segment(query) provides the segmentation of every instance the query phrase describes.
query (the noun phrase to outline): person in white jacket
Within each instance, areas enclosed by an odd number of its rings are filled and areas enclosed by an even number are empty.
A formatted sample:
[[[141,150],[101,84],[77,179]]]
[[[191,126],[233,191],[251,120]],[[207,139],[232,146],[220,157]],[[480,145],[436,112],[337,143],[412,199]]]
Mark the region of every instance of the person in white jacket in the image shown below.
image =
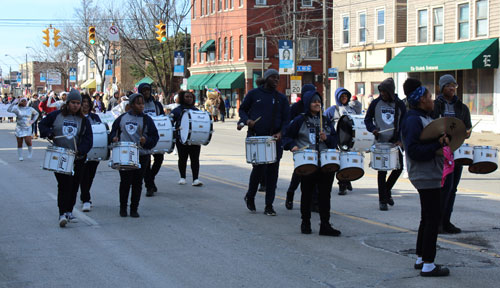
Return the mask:
[[[15,130],[15,135],[17,139],[17,146],[19,161],[23,161],[22,149],[23,145],[23,138],[29,150],[28,158],[32,158],[32,124],[36,121],[39,116],[39,114],[33,107],[27,106],[28,100],[25,96],[21,98],[16,98],[7,109],[8,112],[15,114],[17,118],[17,122]]]
[[[55,96],[54,92],[52,92],[49,94],[49,98],[48,102],[47,107],[55,107],[59,110],[61,109],[62,105],[64,105],[66,101],[67,92],[63,92],[59,95],[61,96],[61,100],[57,100],[56,102],[54,95]]]

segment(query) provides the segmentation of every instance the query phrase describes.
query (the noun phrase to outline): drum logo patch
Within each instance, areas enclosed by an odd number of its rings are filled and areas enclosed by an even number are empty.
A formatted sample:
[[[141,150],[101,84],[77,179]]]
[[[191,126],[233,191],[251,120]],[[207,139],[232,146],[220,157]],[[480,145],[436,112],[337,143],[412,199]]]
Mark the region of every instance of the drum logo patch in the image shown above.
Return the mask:
[[[68,139],[70,139],[76,136],[77,135],[78,127],[76,122],[68,120],[66,120],[63,122],[63,126],[62,131],[64,136]]]
[[[381,109],[382,119],[385,123],[389,125],[394,123],[394,119],[395,109],[391,107],[382,107]]]
[[[126,122],[125,124],[125,128],[128,134],[131,135],[135,134],[138,128],[138,124],[134,122]]]

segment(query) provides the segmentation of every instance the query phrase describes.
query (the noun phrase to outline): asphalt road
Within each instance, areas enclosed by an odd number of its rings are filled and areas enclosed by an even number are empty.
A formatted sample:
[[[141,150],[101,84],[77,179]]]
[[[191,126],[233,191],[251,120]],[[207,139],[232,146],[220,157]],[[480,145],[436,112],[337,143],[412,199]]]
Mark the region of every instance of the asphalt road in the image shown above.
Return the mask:
[[[258,214],[249,213],[243,201],[251,166],[245,162],[244,132],[237,132],[234,120],[224,123],[214,123],[215,132],[210,144],[201,150],[201,177],[204,187],[178,186],[177,155],[167,155],[156,181],[160,191],[150,198],[142,197],[139,209],[140,218],[120,218],[118,196],[119,174],[101,162],[92,190],[93,211],[86,213],[80,212],[81,204],[77,203],[73,212],[80,220],[61,229],[58,224],[56,180],[53,173],[39,169],[47,142],[35,140],[34,158],[18,162],[13,132],[14,124],[0,123],[0,287],[281,287],[498,287],[500,273],[500,170],[484,176],[464,172],[452,219],[465,232],[457,235],[440,235],[436,262],[448,266],[452,272],[449,277],[428,279],[420,277],[418,271],[413,269],[416,235],[420,215],[418,195],[407,179],[400,178],[393,191],[396,204],[385,212],[378,210],[376,171],[366,167],[369,161],[365,158],[365,176],[353,183],[354,191],[345,196],[337,196],[337,184],[332,191],[332,225],[343,232],[341,237],[318,236],[319,215],[313,214],[313,235],[300,234],[299,190],[296,194],[295,210],[289,211],[284,208],[284,199],[293,168],[291,153],[286,152],[281,164],[275,209],[279,216],[271,217],[263,215],[264,195],[259,193],[256,200]],[[188,174],[188,185],[193,180]]]

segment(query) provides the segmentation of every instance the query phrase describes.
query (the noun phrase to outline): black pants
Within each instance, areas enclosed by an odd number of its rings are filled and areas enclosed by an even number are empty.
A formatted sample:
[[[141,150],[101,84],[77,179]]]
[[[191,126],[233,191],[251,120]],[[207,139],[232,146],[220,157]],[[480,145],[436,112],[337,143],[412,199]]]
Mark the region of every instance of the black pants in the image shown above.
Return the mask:
[[[57,173],[54,173],[58,184],[58,199],[57,199],[59,211],[59,215],[63,215],[63,214],[68,212],[72,212],[74,206],[76,202],[77,193],[79,188],[82,170],[84,165],[84,159],[79,159],[74,161],[74,165],[73,169],[74,171],[74,175],[69,175]]]
[[[400,169],[392,170],[390,176],[386,180],[387,171],[378,171],[378,178],[377,176],[378,184],[379,202],[387,204],[390,197],[392,197],[391,192],[392,189],[401,174],[403,170],[403,155],[399,150],[399,159]]]
[[[179,142],[176,142],[178,154],[178,167],[181,178],[186,178],[186,174],[187,160],[189,155],[190,160],[190,164],[193,177],[193,181],[198,179],[200,166],[199,160],[201,149],[201,145],[185,145]]]
[[[440,188],[436,188],[432,189],[417,189],[420,197],[421,209],[421,219],[417,237],[416,252],[417,255],[422,257],[424,262],[434,262],[436,254],[436,245],[438,234],[438,228],[440,221]]]
[[[301,200],[301,216],[303,221],[309,221],[311,217],[311,203],[313,196],[313,194],[317,186],[318,193],[319,211],[321,223],[329,223],[330,215],[330,209],[331,189],[334,179],[334,173],[324,173],[319,169],[313,174],[301,177],[301,193],[302,191]]]
[[[38,135],[38,126],[39,118],[41,118],[40,116],[32,125],[32,132],[34,135]]]
[[[90,202],[91,198],[90,194],[90,190],[95,176],[96,175],[96,171],[99,164],[99,161],[87,161],[84,165],[83,167],[81,179],[80,184],[80,200],[85,203],[86,202]]]
[[[301,177],[294,172],[292,175],[292,177],[288,188],[287,193],[293,194],[296,190],[300,184],[301,180]]]
[[[445,182],[442,188],[441,199],[442,226],[446,226],[450,224],[451,216],[456,196],[457,188],[459,184],[462,174],[463,166],[455,164],[454,171],[446,177]]]
[[[251,198],[255,198],[259,183],[265,174],[266,195],[265,200],[265,206],[272,206],[275,196],[275,192],[278,178],[279,168],[279,160],[276,162],[271,164],[253,165],[252,171],[250,175],[249,186],[246,197]]]
[[[144,175],[145,169],[150,165],[151,159],[150,155],[139,155],[139,160],[141,167],[140,169],[129,170],[123,171],[119,171],[120,175],[119,197],[120,201],[120,208],[126,208],[128,203],[128,198],[131,187],[132,192],[131,195],[131,199],[130,210],[137,210],[139,203],[141,195],[142,187],[142,183]]]
[[[146,188],[149,189],[155,187],[155,177],[158,173],[162,165],[164,159],[164,155],[163,153],[161,154],[153,154],[153,161],[152,165],[148,165],[145,169],[144,179]]]

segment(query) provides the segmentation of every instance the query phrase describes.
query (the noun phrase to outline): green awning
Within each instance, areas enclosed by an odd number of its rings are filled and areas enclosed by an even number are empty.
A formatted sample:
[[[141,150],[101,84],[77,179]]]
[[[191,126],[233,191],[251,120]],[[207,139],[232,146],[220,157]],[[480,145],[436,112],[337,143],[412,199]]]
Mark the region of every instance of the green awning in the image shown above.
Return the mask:
[[[217,84],[221,81],[223,80],[223,78],[229,73],[217,73],[208,81],[203,85],[207,87],[208,88],[218,88]]]
[[[196,85],[196,88],[193,88],[197,90],[201,90],[205,89],[205,87],[206,83],[212,79],[216,74],[212,73],[208,73],[210,74],[201,74],[206,76],[205,77],[200,79],[195,85]]]
[[[197,84],[199,82],[207,76],[207,74],[198,74],[194,75],[191,75],[188,79],[187,89],[192,89],[199,90]]]
[[[228,73],[224,73],[227,75],[217,84],[217,89],[229,89],[244,88],[245,86],[245,81],[244,72],[232,72]]]
[[[385,65],[384,70],[385,73],[403,72],[423,72],[432,71],[461,70],[491,68],[498,68],[499,62],[499,42],[497,37],[492,39],[432,45],[405,47],[401,52]]]
[[[215,50],[215,40],[208,40],[199,50],[199,52],[203,53],[211,50]]]
[[[145,83],[152,85],[151,84],[155,81],[149,77],[145,77],[143,78],[135,84],[135,87],[138,87],[140,84]]]

